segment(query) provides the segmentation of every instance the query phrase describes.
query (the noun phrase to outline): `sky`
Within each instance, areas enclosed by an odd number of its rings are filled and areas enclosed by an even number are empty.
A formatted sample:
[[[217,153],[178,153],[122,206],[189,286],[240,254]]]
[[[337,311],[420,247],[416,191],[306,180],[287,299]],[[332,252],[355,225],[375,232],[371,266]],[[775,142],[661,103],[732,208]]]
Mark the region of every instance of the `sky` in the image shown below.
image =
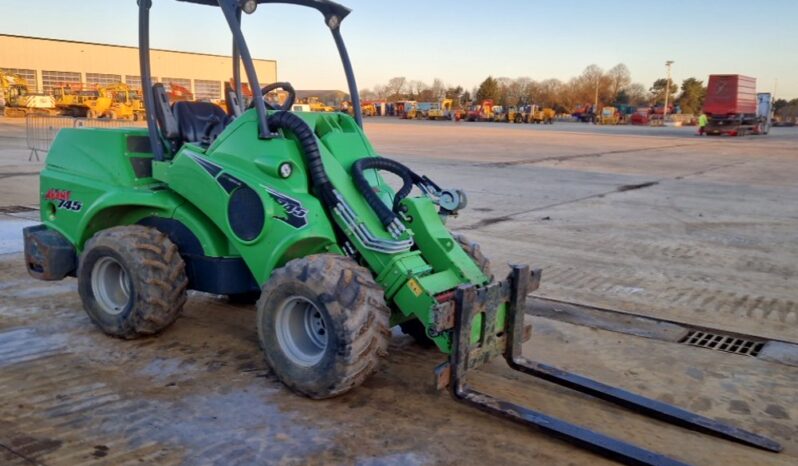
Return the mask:
[[[633,81],[648,86],[666,74],[665,60],[673,60],[672,74],[675,82],[691,77],[706,80],[709,74],[742,74],[757,77],[759,92],[776,92],[776,97],[798,98],[798,0],[743,1],[733,0],[603,0],[599,1],[473,0],[339,0],[353,10],[342,26],[360,88],[369,88],[398,76],[430,83],[436,78],[471,90],[489,75],[497,77],[568,80],[592,63],[606,69],[623,62],[630,69]],[[288,5],[261,5],[253,15],[244,17],[244,31],[254,57],[278,60],[278,79],[290,81],[298,89],[346,89],[345,80],[334,43],[318,11]],[[137,0],[3,0],[0,33],[136,46],[137,40]],[[168,0],[153,0],[151,46],[158,48],[229,55],[230,45],[229,32],[219,9]]]

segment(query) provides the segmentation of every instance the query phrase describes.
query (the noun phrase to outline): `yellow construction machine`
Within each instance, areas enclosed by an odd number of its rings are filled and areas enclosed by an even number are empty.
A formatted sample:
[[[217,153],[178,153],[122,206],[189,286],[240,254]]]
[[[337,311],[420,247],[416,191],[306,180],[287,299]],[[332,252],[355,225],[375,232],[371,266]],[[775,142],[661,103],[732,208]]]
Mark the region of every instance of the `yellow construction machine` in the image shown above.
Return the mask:
[[[607,106],[602,108],[602,110],[597,122],[602,125],[617,125],[621,123],[620,112],[614,107]]]
[[[361,102],[361,112],[363,117],[368,117],[377,116],[378,113],[376,105],[370,102]]]
[[[522,114],[516,106],[512,106],[505,108],[497,105],[494,112],[494,122],[517,123],[522,123]]]
[[[26,80],[20,76],[13,74],[7,74],[0,71],[0,103],[4,107],[3,114],[8,117],[24,117],[30,113],[52,115],[57,114],[55,101],[52,96],[40,94],[31,93]]]
[[[427,119],[432,120],[447,120],[452,118],[453,99],[443,99],[440,101],[432,104],[430,108],[427,112]]]
[[[556,113],[553,109],[548,107],[544,108],[537,105],[531,105],[527,118],[527,123],[546,124],[553,124],[554,118]]]
[[[299,103],[302,104],[306,104],[310,106],[311,111],[316,112],[333,112],[336,110],[332,107],[327,105],[323,102],[317,97],[312,96],[305,99],[301,99]]]
[[[145,111],[140,92],[132,89],[126,84],[122,83],[118,83],[104,88],[101,91],[111,98],[111,104],[102,116],[112,119],[123,119],[136,121],[146,119]]]

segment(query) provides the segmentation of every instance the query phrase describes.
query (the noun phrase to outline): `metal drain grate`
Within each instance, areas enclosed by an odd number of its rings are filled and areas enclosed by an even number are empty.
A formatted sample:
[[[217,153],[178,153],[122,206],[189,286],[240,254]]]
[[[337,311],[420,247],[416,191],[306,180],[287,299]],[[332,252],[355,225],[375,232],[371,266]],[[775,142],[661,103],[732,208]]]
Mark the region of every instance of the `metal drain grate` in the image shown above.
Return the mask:
[[[693,330],[680,340],[680,343],[684,343],[689,345],[742,355],[756,357],[762,349],[765,343],[731,336]]]
[[[17,206],[0,206],[0,213],[15,213],[30,212],[36,210],[36,209],[28,207],[15,205]]]

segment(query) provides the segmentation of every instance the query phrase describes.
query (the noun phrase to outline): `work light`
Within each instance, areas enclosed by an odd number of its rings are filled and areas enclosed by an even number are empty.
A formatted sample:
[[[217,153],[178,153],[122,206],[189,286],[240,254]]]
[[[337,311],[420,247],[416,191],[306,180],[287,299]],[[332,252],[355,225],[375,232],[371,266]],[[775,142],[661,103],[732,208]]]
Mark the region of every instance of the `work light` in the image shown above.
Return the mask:
[[[250,14],[254,13],[257,7],[257,1],[255,0],[245,0],[241,2],[241,7],[244,12],[248,14]]]

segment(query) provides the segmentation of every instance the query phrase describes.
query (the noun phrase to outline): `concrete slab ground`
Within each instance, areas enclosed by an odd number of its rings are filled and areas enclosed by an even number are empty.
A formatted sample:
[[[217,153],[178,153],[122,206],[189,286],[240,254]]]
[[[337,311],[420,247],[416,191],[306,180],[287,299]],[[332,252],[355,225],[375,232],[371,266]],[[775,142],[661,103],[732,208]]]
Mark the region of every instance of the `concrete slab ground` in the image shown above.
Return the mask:
[[[598,127],[578,124],[530,125],[403,121],[371,118],[365,128],[377,151],[406,163],[445,186],[458,186],[468,191],[470,206],[450,225],[481,243],[497,274],[503,274],[508,262],[523,262],[544,268],[542,285],[535,295],[758,337],[798,344],[798,186],[798,128],[775,129],[768,137],[698,138],[690,128]],[[444,359],[439,353],[422,349],[396,331],[386,365],[360,388],[337,399],[316,402],[294,396],[273,377],[258,348],[252,308],[231,305],[221,298],[193,292],[181,318],[159,337],[128,341],[111,339],[92,326],[82,309],[73,279],[52,283],[33,281],[27,276],[15,234],[36,212],[0,216],[0,464],[76,465],[83,464],[607,464],[605,460],[544,435],[479,412],[432,391],[432,368]],[[479,388],[694,464],[796,464],[798,456],[798,367],[541,317],[532,317],[533,337],[524,347],[524,355],[693,410],[773,438],[786,447],[781,454],[766,453],[664,424],[510,371],[496,362],[474,379]],[[0,117],[0,207],[37,205],[39,163],[27,161],[23,125]]]

